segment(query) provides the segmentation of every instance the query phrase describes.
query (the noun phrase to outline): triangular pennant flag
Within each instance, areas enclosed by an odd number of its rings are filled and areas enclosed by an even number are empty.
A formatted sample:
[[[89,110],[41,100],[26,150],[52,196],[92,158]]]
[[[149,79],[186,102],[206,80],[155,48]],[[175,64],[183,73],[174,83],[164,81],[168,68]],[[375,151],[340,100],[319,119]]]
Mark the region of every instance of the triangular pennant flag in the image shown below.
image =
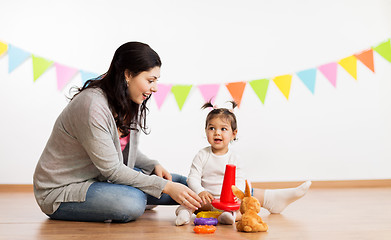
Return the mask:
[[[249,82],[250,85],[259,98],[263,104],[265,103],[265,99],[268,88],[269,83],[269,79],[260,79],[258,80],[254,80]]]
[[[283,75],[275,77],[273,80],[274,82],[286,98],[288,101],[290,90],[292,78],[292,75],[288,74],[287,75]]]
[[[353,55],[342,59],[338,62],[353,78],[357,80],[357,58]]]
[[[33,72],[34,78],[34,82],[53,64],[53,61],[48,60],[44,58],[33,55],[32,56]]]
[[[4,54],[7,50],[8,49],[8,45],[6,43],[0,42],[0,56]]]
[[[158,109],[160,109],[167,96],[171,89],[172,85],[160,84],[159,82],[158,87],[158,91],[152,94],[155,99],[158,107]]]
[[[23,50],[10,44],[8,46],[9,65],[9,73],[10,73],[20,65],[28,58],[32,55],[30,53]]]
[[[58,90],[62,90],[67,83],[71,80],[78,71],[77,69],[73,68],[57,63],[53,64],[55,65],[57,78],[57,86]]]
[[[336,87],[337,73],[337,63],[333,62],[327,64],[325,64],[318,67],[318,68],[322,73],[334,87]]]
[[[238,107],[240,107],[241,102],[243,94],[246,84],[246,82],[231,82],[233,83],[228,83],[225,85],[228,90],[230,93],[234,101],[237,103]]]
[[[174,95],[179,108],[181,110],[187,98],[188,94],[189,94],[192,87],[192,85],[174,85],[173,87],[172,85],[171,91]]]
[[[216,98],[220,85],[221,84],[204,84],[202,85],[198,85],[198,87],[203,97],[205,102],[211,101],[211,102],[213,105]]]
[[[373,72],[375,72],[374,68],[373,53],[373,49],[368,49],[370,50],[366,50],[354,55],[355,57]]]
[[[310,69],[309,69],[302,71],[296,73],[297,75],[309,90],[314,94],[316,78],[316,74],[317,70],[316,68],[312,68]]]
[[[84,85],[88,80],[93,79],[97,79],[95,78],[99,77],[99,74],[85,71],[81,70],[80,71],[82,80],[82,84],[84,87]]]
[[[391,45],[390,38],[388,41],[381,43],[373,48],[377,53],[390,62],[391,62]]]

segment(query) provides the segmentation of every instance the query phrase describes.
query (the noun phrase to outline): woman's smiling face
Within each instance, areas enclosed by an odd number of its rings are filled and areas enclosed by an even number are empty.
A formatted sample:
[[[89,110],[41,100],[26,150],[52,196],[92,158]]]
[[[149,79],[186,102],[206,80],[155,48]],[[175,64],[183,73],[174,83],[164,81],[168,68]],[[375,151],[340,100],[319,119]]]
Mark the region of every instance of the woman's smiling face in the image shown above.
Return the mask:
[[[158,89],[157,83],[158,79],[160,76],[160,67],[154,67],[148,71],[144,71],[135,76],[131,76],[130,72],[126,70],[125,73],[125,78],[128,84],[128,88],[131,100],[136,103],[140,104],[149,97],[152,93],[157,91]]]

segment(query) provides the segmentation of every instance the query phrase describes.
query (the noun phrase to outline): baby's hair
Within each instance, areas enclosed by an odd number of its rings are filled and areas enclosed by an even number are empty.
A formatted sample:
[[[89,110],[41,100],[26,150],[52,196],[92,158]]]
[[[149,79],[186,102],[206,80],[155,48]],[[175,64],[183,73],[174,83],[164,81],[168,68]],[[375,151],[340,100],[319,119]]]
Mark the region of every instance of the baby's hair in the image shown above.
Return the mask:
[[[214,109],[208,113],[206,120],[205,129],[207,128],[210,121],[215,118],[220,118],[230,123],[233,132],[237,129],[237,122],[235,114],[234,115],[233,110],[236,106],[237,108],[237,103],[234,101],[229,101],[232,105],[232,109],[222,108],[217,108],[209,101],[202,106],[201,109],[205,109],[209,107],[213,108]]]

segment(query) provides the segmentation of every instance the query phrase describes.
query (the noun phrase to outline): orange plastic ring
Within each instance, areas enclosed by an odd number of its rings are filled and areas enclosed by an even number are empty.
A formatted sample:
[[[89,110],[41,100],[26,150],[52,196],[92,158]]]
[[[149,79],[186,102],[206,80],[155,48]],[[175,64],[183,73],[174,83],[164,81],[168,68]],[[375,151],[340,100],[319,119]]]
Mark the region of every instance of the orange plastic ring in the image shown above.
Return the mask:
[[[199,226],[195,226],[193,230],[197,233],[214,233],[216,231],[216,227],[215,226],[207,225],[197,225]]]

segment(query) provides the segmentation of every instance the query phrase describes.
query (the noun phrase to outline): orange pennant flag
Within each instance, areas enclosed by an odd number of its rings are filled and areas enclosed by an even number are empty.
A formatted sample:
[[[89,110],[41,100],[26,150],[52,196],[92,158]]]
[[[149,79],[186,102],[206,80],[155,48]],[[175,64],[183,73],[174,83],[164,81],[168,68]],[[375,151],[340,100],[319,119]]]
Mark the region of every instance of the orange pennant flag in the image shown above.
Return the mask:
[[[373,49],[368,49],[370,50],[365,50],[357,54],[354,54],[355,57],[367,67],[373,72],[375,72],[374,68],[373,53]]]
[[[246,82],[234,82],[230,83],[227,83],[226,86],[232,97],[235,102],[237,103],[238,107],[240,107],[240,105],[243,94],[246,84]]]

